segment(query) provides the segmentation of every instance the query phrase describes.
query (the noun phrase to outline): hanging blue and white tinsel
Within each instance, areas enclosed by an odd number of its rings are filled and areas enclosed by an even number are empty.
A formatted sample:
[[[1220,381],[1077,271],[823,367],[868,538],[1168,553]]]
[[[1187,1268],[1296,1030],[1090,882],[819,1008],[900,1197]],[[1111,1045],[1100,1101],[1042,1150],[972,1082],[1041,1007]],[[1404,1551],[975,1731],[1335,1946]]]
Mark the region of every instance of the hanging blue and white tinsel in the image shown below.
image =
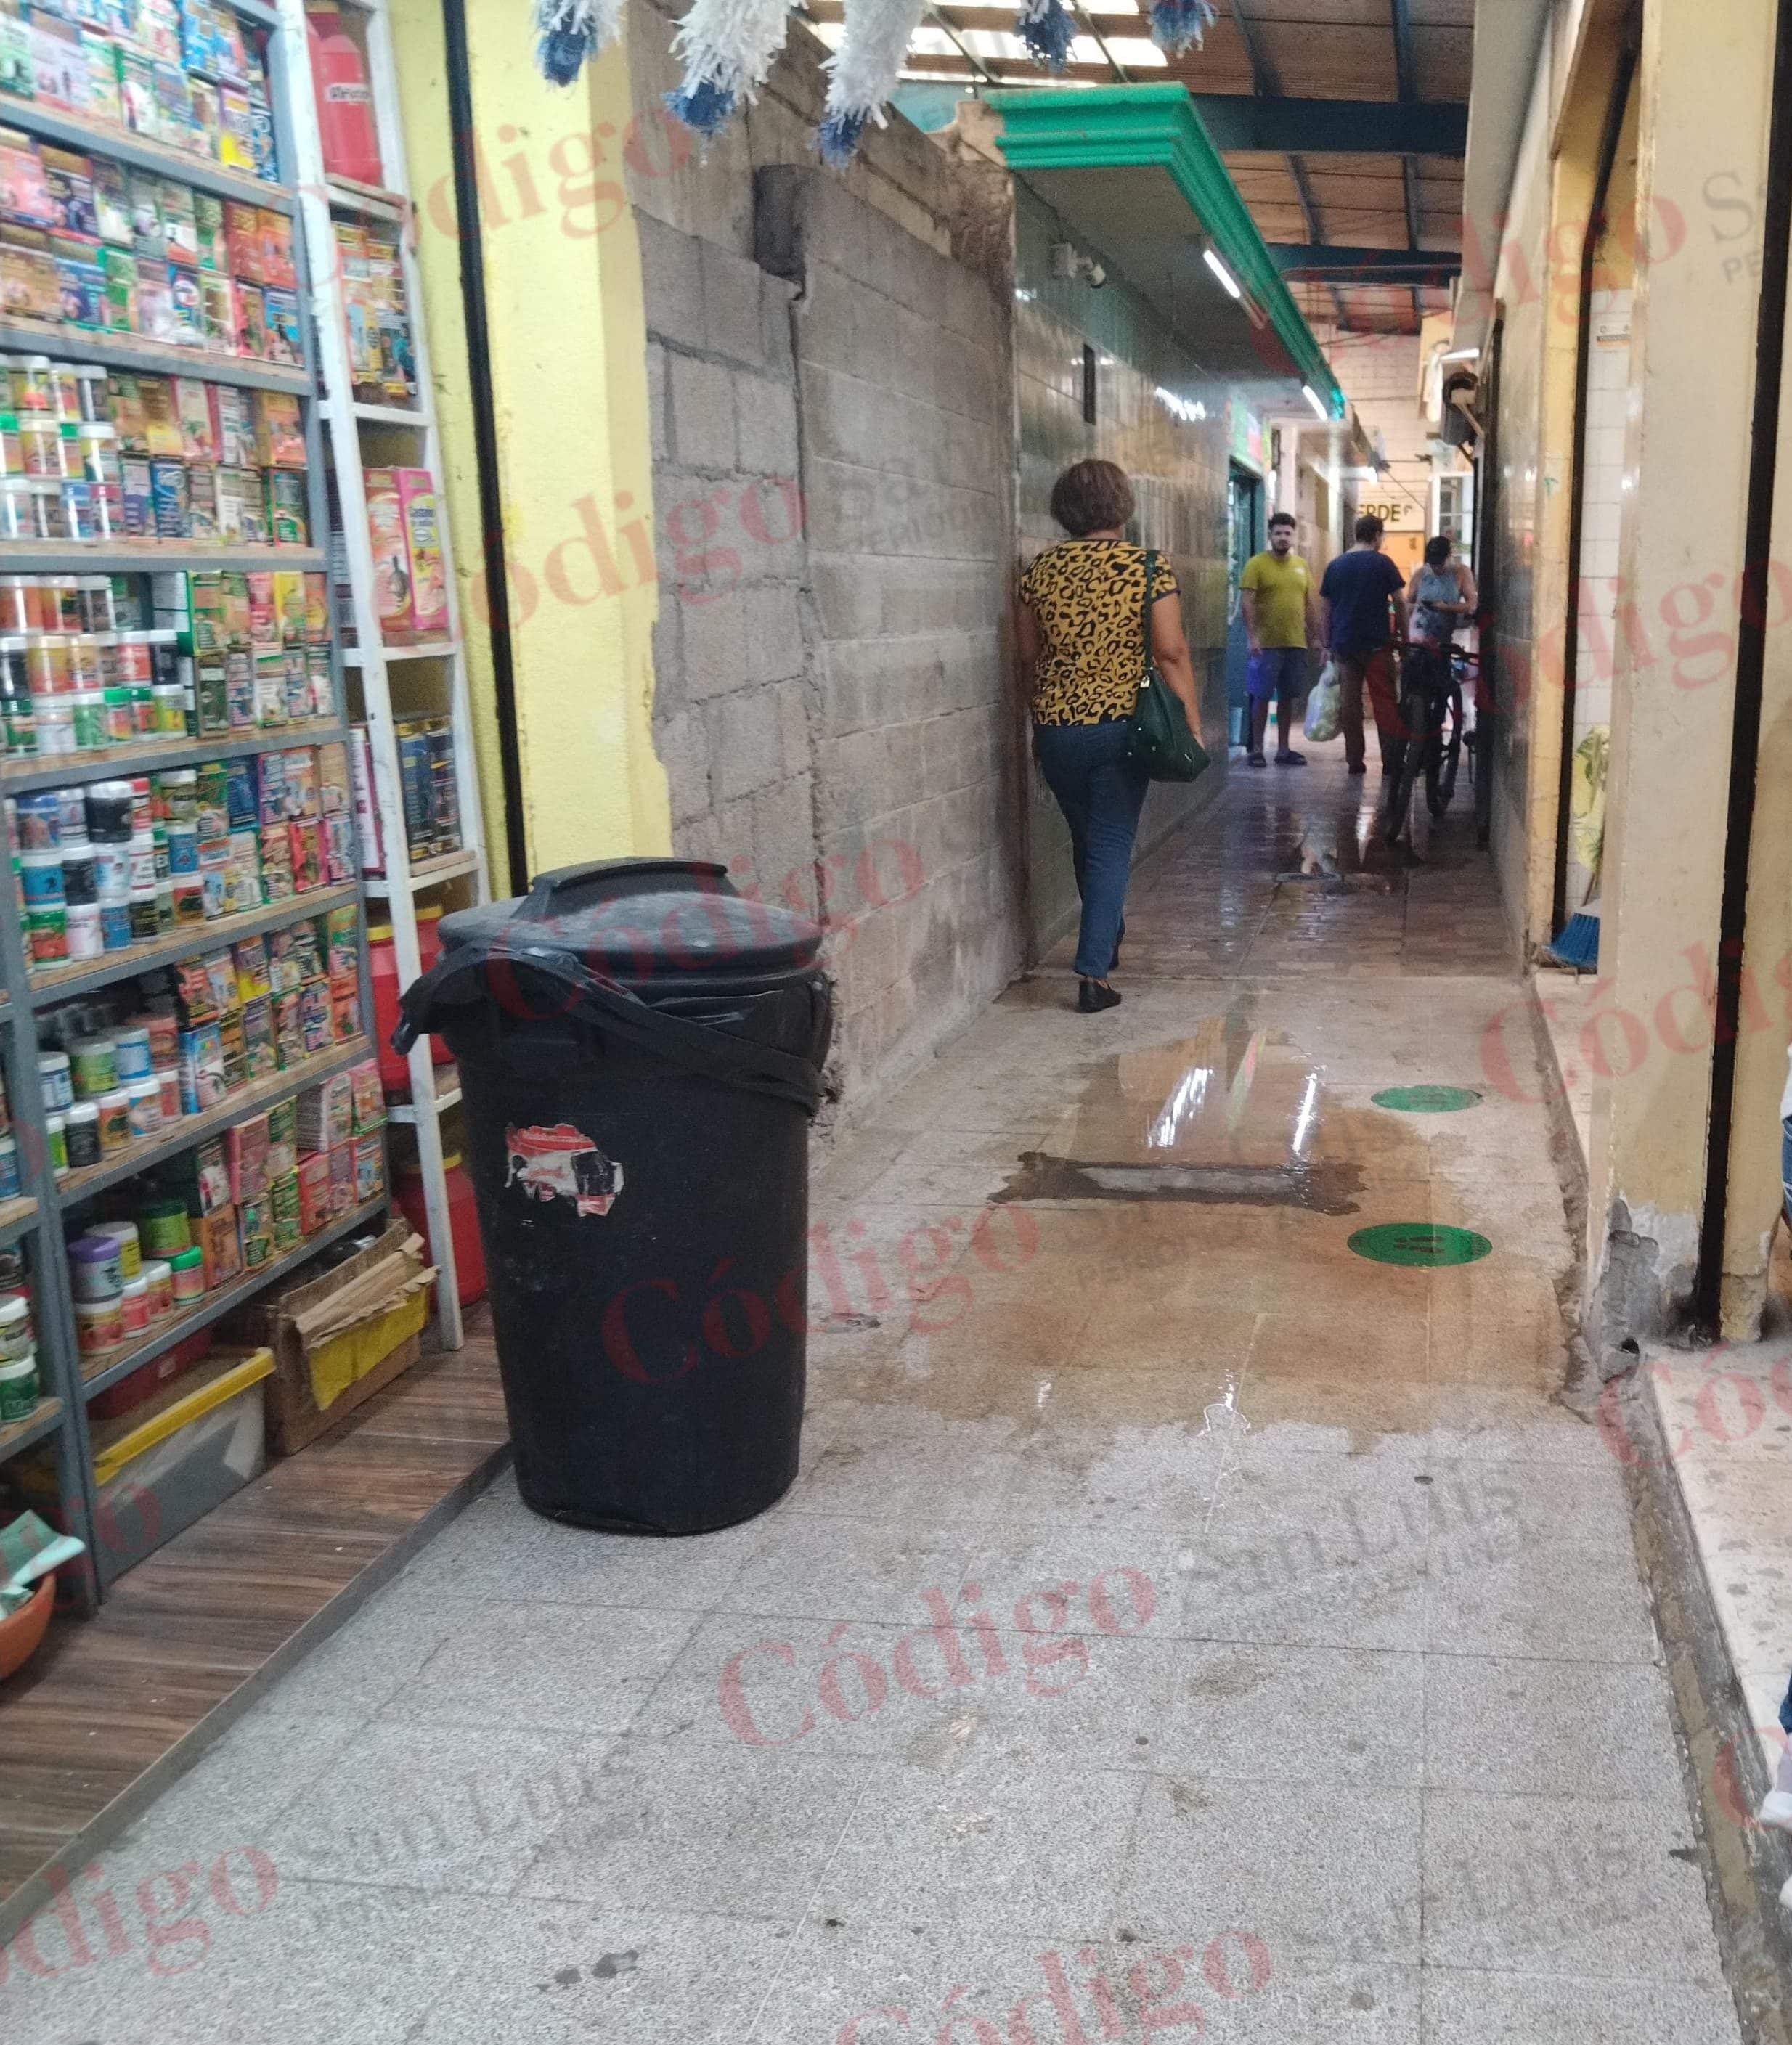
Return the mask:
[[[696,0],[676,32],[675,45],[684,62],[684,77],[665,102],[678,120],[703,134],[713,134],[762,86],[785,41],[792,0]],[[846,0],[843,37],[827,60],[830,87],[815,144],[825,163],[838,168],[852,160],[868,121],[884,124],[884,107],[896,83],[910,43],[927,9],[927,0]],[[622,0],[534,0],[538,67],[550,83],[571,85],[588,60],[620,35]],[[1055,72],[1067,67],[1077,35],[1067,0],[1021,0],[1014,31],[1035,62]],[[1152,40],[1172,56],[1199,45],[1218,16],[1213,0],[1150,0]]]
[[[746,99],[751,99],[767,76],[786,39],[792,0],[696,0],[677,29],[673,46],[685,67],[681,86],[666,96],[665,104],[677,118],[703,134],[714,134]]]
[[[1203,46],[1205,31],[1217,21],[1217,10],[1212,0],[1152,0],[1150,11],[1152,40],[1171,56],[1182,56],[1189,48]]]
[[[575,81],[586,61],[620,35],[622,0],[535,0],[534,15],[538,66],[545,79],[555,85],[569,85]]]
[[[833,168],[844,168],[854,157],[868,120],[884,125],[884,107],[896,83],[906,52],[926,7],[927,0],[846,0],[845,31],[841,44],[827,60],[830,79],[823,116],[815,141],[823,161]]]
[[[1067,64],[1075,33],[1074,21],[1063,0],[1024,0],[1015,24],[1015,33],[1035,61],[1054,72],[1062,71]]]

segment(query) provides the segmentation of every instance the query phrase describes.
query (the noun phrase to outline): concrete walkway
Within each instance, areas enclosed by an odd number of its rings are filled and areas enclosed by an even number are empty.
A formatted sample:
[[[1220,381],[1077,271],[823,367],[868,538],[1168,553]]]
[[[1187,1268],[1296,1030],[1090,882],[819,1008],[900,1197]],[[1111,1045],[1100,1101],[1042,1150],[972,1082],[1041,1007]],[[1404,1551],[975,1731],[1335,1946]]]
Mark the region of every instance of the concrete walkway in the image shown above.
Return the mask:
[[[664,1545],[588,1535],[534,1519],[503,1484],[244,1722],[77,1886],[90,1957],[45,1983],[15,1954],[0,1989],[0,2032],[55,2045],[437,2045],[599,2039],[607,2045],[1080,2045],[1160,2038],[1440,2045],[1713,2045],[1736,2039],[1620,1473],[1598,1435],[1551,1402],[1564,1366],[1554,1284],[1570,1253],[1521,1002],[1501,961],[1486,871],[1446,833],[1409,887],[1366,833],[1362,784],[1320,764],[1234,775],[1218,812],[1151,864],[1134,894],[1120,1011],[1080,1018],[1058,970],[1017,988],[836,1153],[816,1191],[811,1388],[803,1477],[773,1512],[721,1535]],[[1379,1106],[1378,1092],[1423,1084],[1476,1096],[1449,1112]],[[1487,1240],[1476,1261],[1429,1269],[1443,1226]],[[1392,1224],[1395,1262],[1370,1261],[1350,1238]],[[67,1926],[44,1925],[40,1959],[67,1958]],[[110,1951],[92,1897],[118,1901]]]

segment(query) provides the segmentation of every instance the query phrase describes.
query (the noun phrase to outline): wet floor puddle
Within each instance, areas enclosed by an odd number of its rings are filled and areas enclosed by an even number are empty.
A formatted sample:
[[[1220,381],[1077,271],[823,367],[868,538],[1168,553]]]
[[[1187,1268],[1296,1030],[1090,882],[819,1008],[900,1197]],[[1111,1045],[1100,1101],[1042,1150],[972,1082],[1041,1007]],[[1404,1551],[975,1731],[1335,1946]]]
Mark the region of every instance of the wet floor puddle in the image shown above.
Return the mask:
[[[1322,1063],[1281,1033],[1253,1028],[1231,1012],[1207,1019],[1190,1037],[1111,1057],[1093,1069],[1080,1100],[1042,1149],[1025,1153],[996,1198],[997,1204],[1079,1200],[1292,1207],[1334,1216],[1355,1213],[1369,1160],[1385,1177],[1424,1178],[1427,1173],[1425,1142],[1378,1111],[1349,1107],[1327,1098]]]
[[[830,1360],[832,1389],[869,1405],[903,1404],[953,1422],[1007,1422],[1025,1434],[1069,1415],[1143,1442],[1167,1427],[1203,1470],[1204,1497],[1242,1456],[1258,1369],[1268,1360],[1278,1375],[1277,1419],[1298,1418],[1290,1377],[1324,1369],[1306,1325],[1284,1332],[1275,1317],[1289,1301],[1251,1278],[1287,1252],[1274,1211],[1288,1208],[1322,1217],[1354,1215],[1376,1188],[1420,1184],[1429,1177],[1427,1139],[1404,1115],[1339,1100],[1326,1085],[1324,1060],[1235,1010],[1204,1017],[1189,1034],[1085,1066],[1073,1100],[1040,1149],[1023,1153],[991,1204],[1035,1212],[1025,1221],[1027,1270],[996,1275],[966,1257],[943,1281],[955,1292],[886,1327],[838,1327],[850,1350]],[[1294,1283],[1320,1292],[1354,1265],[1339,1233],[1312,1246],[1322,1261]],[[1390,1404],[1369,1429],[1344,1423],[1366,1454],[1376,1434],[1400,1424]],[[1090,1313],[1102,1316],[1101,1330],[1083,1329]],[[1312,1418],[1331,1410],[1320,1392]]]

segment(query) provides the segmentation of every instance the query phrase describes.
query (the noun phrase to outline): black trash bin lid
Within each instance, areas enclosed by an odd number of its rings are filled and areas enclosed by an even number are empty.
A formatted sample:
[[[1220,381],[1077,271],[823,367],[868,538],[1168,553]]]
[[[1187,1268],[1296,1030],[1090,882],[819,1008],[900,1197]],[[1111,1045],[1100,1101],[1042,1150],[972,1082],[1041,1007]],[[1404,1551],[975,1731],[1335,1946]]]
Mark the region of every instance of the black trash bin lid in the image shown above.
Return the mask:
[[[784,907],[742,897],[719,863],[669,858],[629,858],[565,867],[536,877],[529,895],[457,911],[442,919],[443,946],[512,945],[552,948],[575,956],[592,970],[625,984],[716,976],[742,980],[800,971],[815,964],[824,934],[817,923]]]

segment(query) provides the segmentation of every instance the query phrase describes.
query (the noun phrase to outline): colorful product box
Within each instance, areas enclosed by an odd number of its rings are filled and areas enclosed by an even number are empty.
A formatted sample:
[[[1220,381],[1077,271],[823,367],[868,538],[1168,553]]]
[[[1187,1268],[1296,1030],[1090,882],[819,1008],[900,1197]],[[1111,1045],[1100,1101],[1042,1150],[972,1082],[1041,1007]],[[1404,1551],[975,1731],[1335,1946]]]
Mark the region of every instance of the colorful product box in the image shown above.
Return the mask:
[[[259,208],[231,200],[224,206],[228,268],[237,280],[259,284],[266,281],[262,272]]]
[[[347,815],[351,803],[347,746],[341,741],[324,743],[315,749],[318,766],[318,807],[321,815]]]
[[[268,1184],[268,1117],[265,1113],[252,1117],[226,1131],[226,1152],[229,1164],[231,1197],[237,1203],[263,1197]]]
[[[269,1109],[267,1118],[268,1128],[268,1175],[270,1184],[296,1170],[299,1153],[297,1143],[297,1101],[290,1099]]]
[[[256,936],[238,941],[231,949],[236,989],[239,1002],[245,1007],[249,1002],[266,998],[272,992],[267,941],[264,936]]]
[[[353,1084],[349,1073],[337,1073],[302,1092],[298,1097],[297,1138],[301,1155],[313,1150],[324,1150],[349,1138],[353,1130]]]
[[[186,1195],[191,1209],[202,1215],[228,1208],[233,1200],[225,1137],[219,1136],[196,1146],[191,1157]]]
[[[237,830],[254,826],[259,817],[259,798],[256,761],[250,757],[225,762],[225,803],[228,830]]]
[[[357,1136],[353,1146],[356,1204],[379,1197],[385,1190],[383,1146],[383,1138],[377,1134]]]
[[[305,545],[310,536],[305,476],[285,468],[264,471],[269,540],[275,545]]]
[[[264,286],[261,292],[267,358],[274,363],[297,368],[303,365],[303,347],[299,300],[295,291]]]
[[[242,1014],[222,1017],[218,1026],[223,1056],[226,1092],[234,1092],[247,1083],[248,1062]]]
[[[262,360],[270,359],[270,345],[262,290],[239,279],[235,297],[237,316],[236,351],[238,356]]]
[[[270,1262],[276,1254],[271,1204],[266,1198],[258,1198],[243,1202],[239,1207],[239,1234],[242,1265],[245,1271],[252,1272]]]
[[[198,1114],[221,1103],[225,1096],[225,1061],[218,1023],[212,1022],[181,1033],[178,1040],[180,1096],[183,1114]]]
[[[326,930],[327,971],[333,977],[343,975],[353,977],[358,971],[360,954],[356,908],[353,903],[341,905],[326,912]]]
[[[356,1204],[354,1142],[351,1139],[333,1146],[329,1152],[329,1198],[333,1218],[339,1218],[352,1211]]]
[[[293,878],[295,892],[302,894],[324,885],[323,847],[320,826],[315,819],[290,822],[287,827],[291,843]]]
[[[400,500],[410,569],[410,630],[418,638],[427,639],[445,635],[449,622],[447,591],[441,549],[437,498],[433,477],[428,470],[406,468],[391,471]]]
[[[349,1073],[353,1103],[353,1127],[358,1136],[382,1127],[385,1121],[384,1099],[376,1058],[371,1057],[351,1068]]]
[[[299,991],[300,1024],[306,1056],[331,1049],[334,1040],[329,981],[322,975],[306,980]]]
[[[298,397],[289,393],[260,391],[254,392],[255,460],[263,468],[304,468],[306,456]]]
[[[270,999],[264,997],[245,1003],[242,1019],[243,1042],[247,1078],[251,1083],[277,1073],[281,1066]]]
[[[329,1169],[327,1154],[320,1152],[301,1156],[297,1169],[300,1228],[307,1237],[325,1226],[331,1217],[329,1201]]]
[[[353,877],[356,872],[353,826],[352,818],[345,813],[334,813],[320,819],[324,840],[324,853],[327,884],[333,885],[347,882]]]
[[[268,1201],[276,1254],[282,1254],[297,1246],[303,1239],[298,1176],[295,1167],[271,1180]]]
[[[318,760],[316,748],[302,747],[289,749],[282,757],[283,814],[290,821],[314,820],[321,813]]]
[[[306,1054],[301,1009],[301,996],[297,990],[275,994],[272,1002],[276,1044],[282,1067],[288,1069],[303,1060]]]
[[[241,1274],[242,1265],[235,1207],[228,1207],[202,1217],[198,1227],[198,1241],[202,1253],[206,1289],[210,1292],[230,1282]]]

